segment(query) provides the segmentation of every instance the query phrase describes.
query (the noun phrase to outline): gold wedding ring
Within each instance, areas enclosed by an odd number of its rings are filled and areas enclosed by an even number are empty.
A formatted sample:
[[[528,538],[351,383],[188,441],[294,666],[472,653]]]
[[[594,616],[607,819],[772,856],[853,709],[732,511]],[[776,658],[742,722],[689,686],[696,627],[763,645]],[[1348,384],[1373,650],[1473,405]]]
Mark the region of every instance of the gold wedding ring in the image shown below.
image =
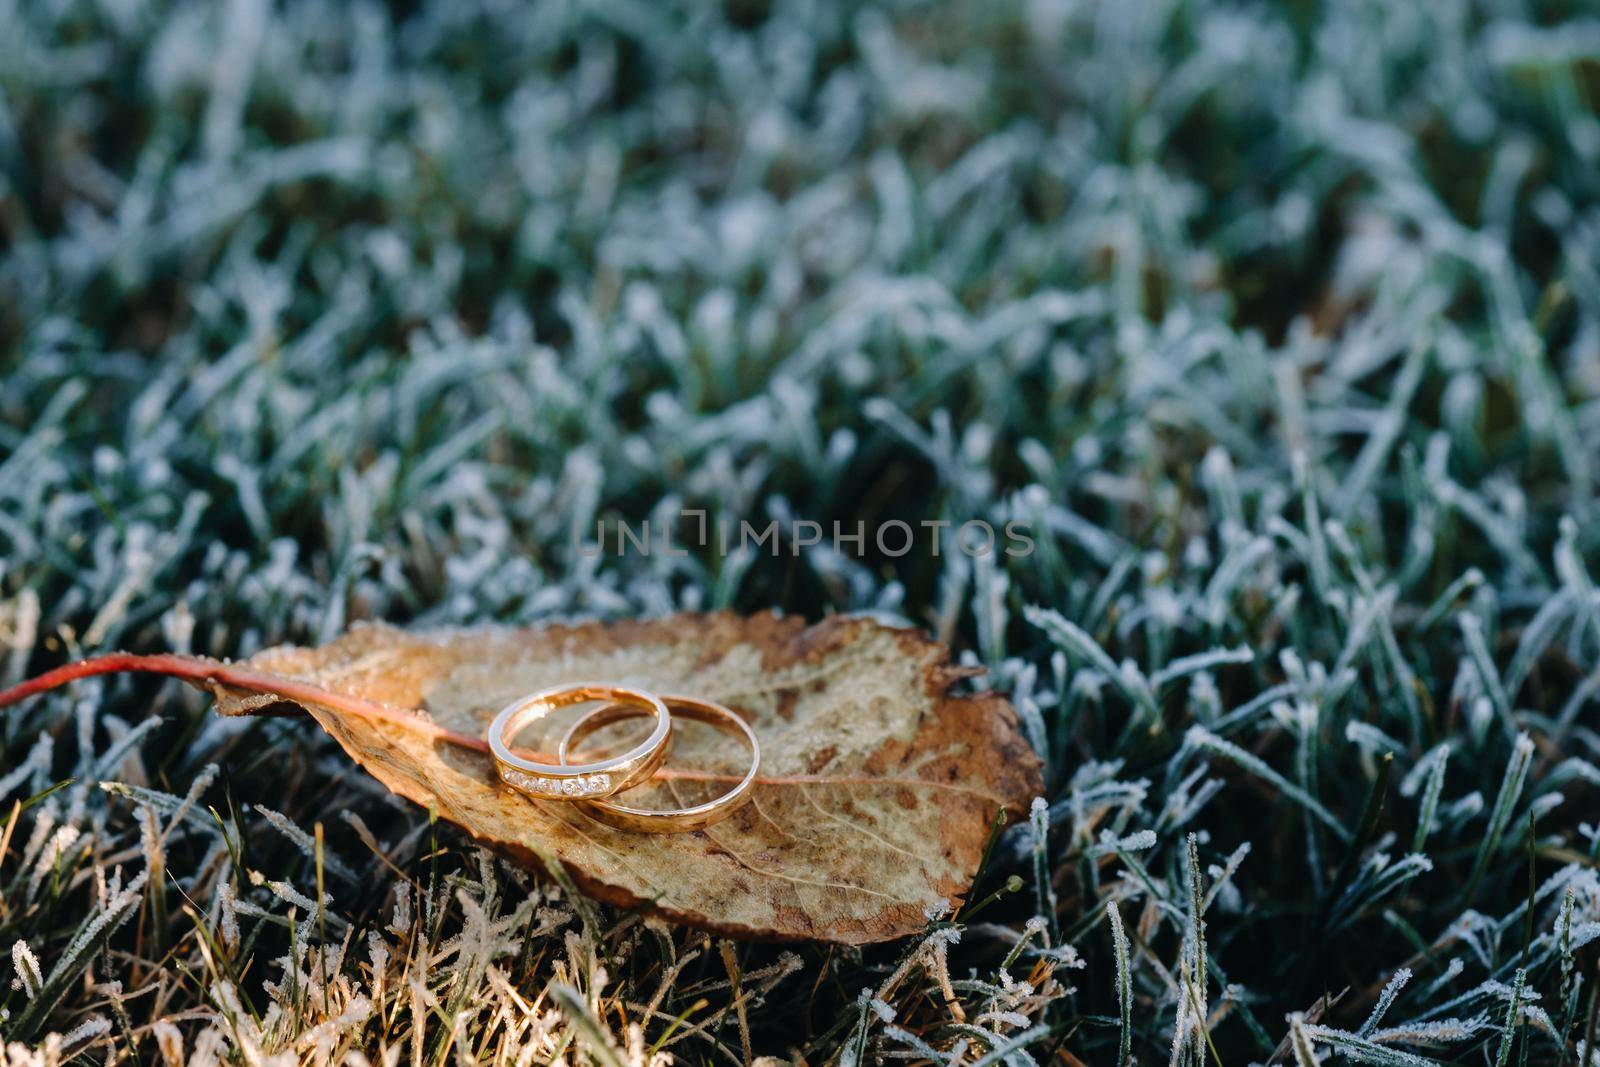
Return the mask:
[[[537,799],[597,800],[627,789],[649,777],[666,757],[671,739],[671,716],[662,700],[650,692],[630,687],[581,682],[547,689],[512,702],[498,713],[488,730],[488,741],[500,778],[513,788]],[[512,739],[524,726],[562,707],[596,701],[612,701],[584,718],[580,723],[609,708],[625,708],[627,717],[654,716],[655,727],[644,741],[619,756],[589,763],[568,765],[563,757],[558,764],[542,763],[516,755],[511,748]]]
[[[699,721],[743,740],[750,752],[750,769],[733,788],[705,803],[674,809],[650,809],[633,807],[587,796],[579,799],[577,806],[597,820],[619,829],[649,833],[687,832],[706,828],[733,814],[748,800],[760,763],[760,746],[756,735],[745,720],[721,704],[689,697],[667,695],[660,698],[670,710],[672,717]],[[571,748],[601,728],[614,722],[649,714],[639,706],[616,702],[590,711],[570,726],[558,745],[557,758],[564,766]]]

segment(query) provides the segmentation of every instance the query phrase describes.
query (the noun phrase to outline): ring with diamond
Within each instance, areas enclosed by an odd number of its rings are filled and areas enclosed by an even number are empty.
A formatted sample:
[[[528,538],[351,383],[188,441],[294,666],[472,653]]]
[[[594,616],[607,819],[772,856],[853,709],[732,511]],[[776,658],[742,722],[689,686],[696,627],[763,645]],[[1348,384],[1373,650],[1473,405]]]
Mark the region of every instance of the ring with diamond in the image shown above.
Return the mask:
[[[690,697],[665,695],[660,698],[670,709],[674,718],[699,721],[742,739],[750,751],[750,769],[733,788],[705,803],[674,809],[650,809],[627,806],[603,799],[581,798],[578,807],[599,821],[620,829],[650,833],[686,832],[706,828],[733,814],[748,800],[760,763],[760,744],[754,732],[742,717],[720,704]],[[640,708],[620,703],[613,703],[591,710],[571,725],[557,746],[557,758],[564,765],[572,747],[609,723],[646,714]]]
[[[669,752],[671,733],[671,715],[660,697],[638,688],[580,682],[547,689],[519,699],[501,710],[488,728],[488,742],[501,780],[519,791],[538,799],[587,800],[601,799],[639,783],[653,773]],[[654,728],[645,740],[615,758],[575,765],[542,763],[514,754],[510,741],[524,726],[560,708],[595,701],[609,701],[608,707],[626,707],[632,715],[650,715],[655,717]]]

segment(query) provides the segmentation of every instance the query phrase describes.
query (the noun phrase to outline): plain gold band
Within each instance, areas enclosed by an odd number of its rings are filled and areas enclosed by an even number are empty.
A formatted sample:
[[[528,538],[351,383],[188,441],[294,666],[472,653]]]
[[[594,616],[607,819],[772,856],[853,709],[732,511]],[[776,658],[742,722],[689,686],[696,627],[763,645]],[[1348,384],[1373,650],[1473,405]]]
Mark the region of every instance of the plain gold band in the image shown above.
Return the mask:
[[[721,704],[689,697],[665,695],[660,697],[675,718],[692,719],[742,738],[750,749],[751,759],[749,771],[732,789],[702,804],[676,809],[647,809],[622,805],[610,800],[579,800],[577,806],[598,821],[619,829],[648,833],[687,832],[706,828],[730,816],[748,801],[760,763],[760,745],[755,733],[741,717]],[[591,711],[571,725],[557,747],[557,759],[565,765],[569,748],[610,723],[649,714],[642,708],[620,704],[609,704]]]

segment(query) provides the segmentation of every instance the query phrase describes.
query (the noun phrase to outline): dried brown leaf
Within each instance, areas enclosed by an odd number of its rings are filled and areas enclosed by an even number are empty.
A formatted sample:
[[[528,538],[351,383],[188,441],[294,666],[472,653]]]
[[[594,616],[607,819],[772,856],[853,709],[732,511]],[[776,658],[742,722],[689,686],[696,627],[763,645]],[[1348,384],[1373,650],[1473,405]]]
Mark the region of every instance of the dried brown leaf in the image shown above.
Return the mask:
[[[966,672],[949,664],[947,649],[918,631],[889,628],[867,619],[835,617],[813,626],[768,614],[745,618],[723,613],[640,622],[422,634],[381,626],[364,626],[319,649],[279,648],[259,653],[243,667],[363,701],[423,710],[434,725],[479,739],[497,708],[526,693],[563,682],[600,680],[715,698],[746,716],[763,742],[762,781],[744,810],[705,832],[646,836],[612,830],[562,802],[530,800],[499,785],[487,756],[412,726],[296,699],[356,760],[394,792],[437,811],[484,843],[534,867],[540,853],[558,858],[585,892],[622,906],[642,905],[671,919],[735,936],[861,943],[901,937],[923,927],[928,910],[958,899],[968,888],[998,809],[1016,817],[1041,789],[1039,761],[1021,737],[1009,702],[997,695],[952,696],[947,689]],[[735,771],[740,752],[721,734],[683,731],[672,765]],[[241,691],[218,688],[219,711],[245,715],[266,710]],[[530,739],[518,743],[553,748],[552,736]],[[667,779],[653,788],[674,790],[685,783]]]

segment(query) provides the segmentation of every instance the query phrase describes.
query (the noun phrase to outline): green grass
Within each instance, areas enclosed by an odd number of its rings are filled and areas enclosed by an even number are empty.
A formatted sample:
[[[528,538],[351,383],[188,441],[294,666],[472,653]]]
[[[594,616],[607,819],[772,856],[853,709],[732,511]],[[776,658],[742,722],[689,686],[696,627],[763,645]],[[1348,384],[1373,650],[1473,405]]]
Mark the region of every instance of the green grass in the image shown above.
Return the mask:
[[[965,913],[931,917],[926,937],[864,951],[724,944],[597,907],[485,856],[379,788],[304,721],[216,721],[201,694],[136,678],[93,679],[4,714],[0,780],[0,1028],[17,1059],[153,1062],[179,1044],[194,1059],[510,1060],[741,1062],[749,1055],[876,1061],[1148,1063],[1577,1063],[1594,1030],[1600,909],[1600,593],[1600,13],[1578,3],[891,3],[592,4],[44,2],[0,5],[0,683],[110,648],[241,657],[277,642],[317,643],[368,617],[426,627],[708,609],[869,612],[936,631],[1010,694],[1048,767],[1045,799],[997,842]],[[1032,522],[1032,556],[971,560],[958,552],[580,557],[572,540],[600,520],[667,519],[681,507],[729,520]]]

